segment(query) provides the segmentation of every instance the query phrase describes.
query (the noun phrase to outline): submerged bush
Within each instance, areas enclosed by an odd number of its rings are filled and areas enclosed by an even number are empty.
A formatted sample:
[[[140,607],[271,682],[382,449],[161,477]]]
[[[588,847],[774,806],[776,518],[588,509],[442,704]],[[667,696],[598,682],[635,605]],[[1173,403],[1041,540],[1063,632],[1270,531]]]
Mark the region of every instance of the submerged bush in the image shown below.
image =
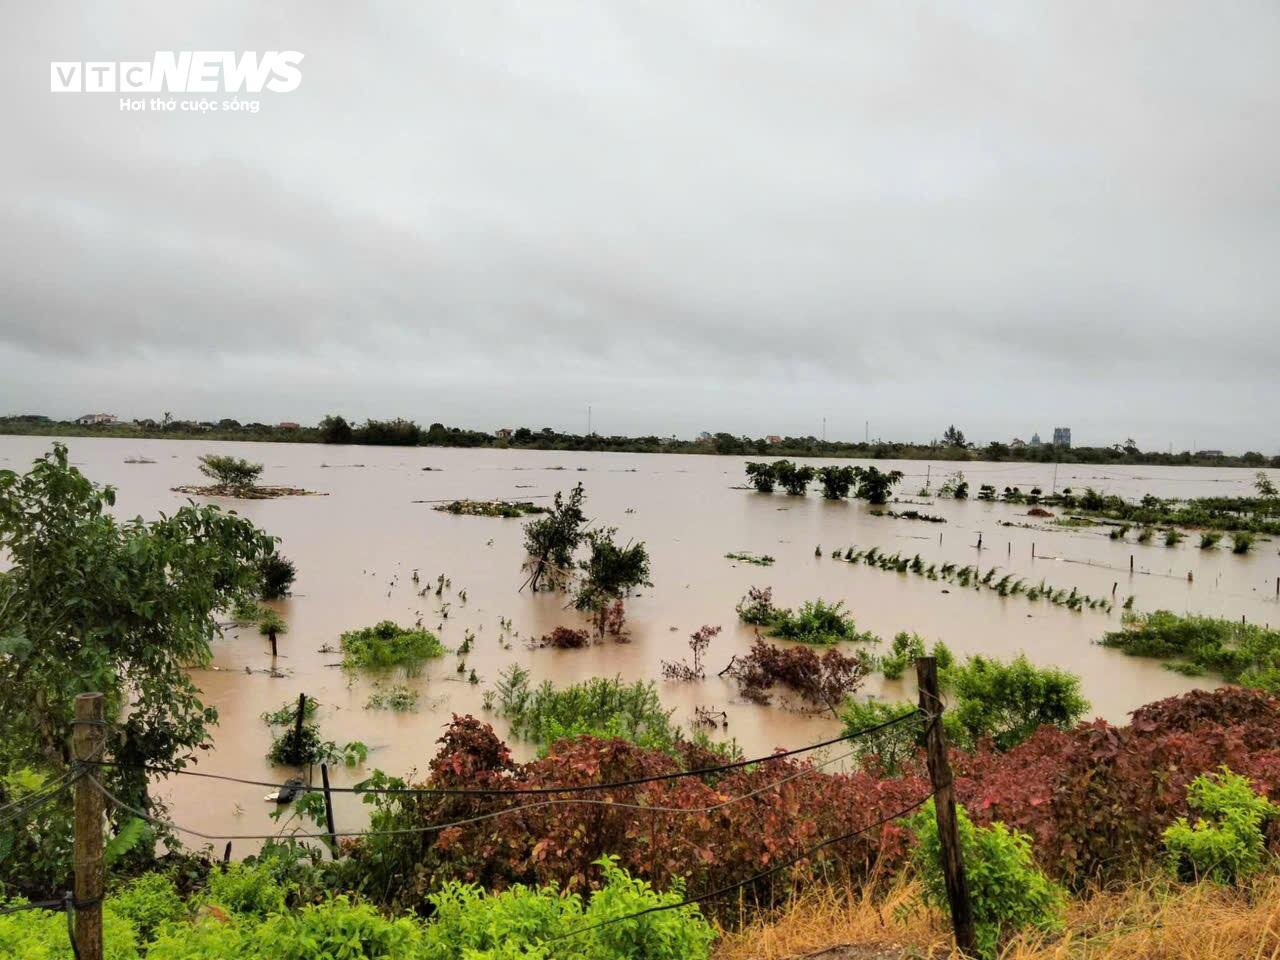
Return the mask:
[[[838,500],[847,497],[857,478],[856,469],[851,466],[825,466],[817,469],[817,476],[822,486],[822,494],[825,499]]]
[[[746,475],[758,492],[767,493],[772,493],[775,487],[776,477],[772,464],[761,462],[747,462],[746,467]]]
[[[740,692],[746,699],[759,703],[769,703],[771,689],[780,686],[799,696],[801,700],[836,713],[841,701],[859,687],[871,668],[870,660],[863,654],[848,656],[833,648],[820,655],[810,647],[777,648],[758,636],[747,655],[733,657],[724,672],[737,682]]]
[[[501,675],[498,686],[499,712],[508,721],[515,736],[537,743],[544,753],[558,740],[588,735],[606,739],[618,737],[643,746],[665,750],[673,749],[679,737],[678,729],[669,721],[673,711],[663,708],[653,681],[624,684],[620,678],[595,678],[558,689],[548,680],[535,688],[530,685],[528,671],[514,664]]]
[[[244,459],[226,455],[210,455],[199,456],[199,469],[202,474],[215,481],[216,486],[234,489],[243,489],[253,487],[264,469],[262,464],[254,464]]]
[[[1199,815],[1194,825],[1182,816],[1165,830],[1163,837],[1171,871],[1186,881],[1209,879],[1222,883],[1234,883],[1262,870],[1267,855],[1264,828],[1269,819],[1280,815],[1280,807],[1255,792],[1248,778],[1234,774],[1224,766],[1218,774],[1198,776],[1190,785],[1187,792],[1187,805]]]
[[[786,609],[777,609],[767,625],[769,634],[778,638],[814,645],[830,646],[843,641],[879,642],[874,634],[858,632],[852,616],[844,610],[842,600],[829,605],[820,598],[813,601],[806,601],[796,613]]]
[[[1129,654],[1173,660],[1187,670],[1218,673],[1229,681],[1280,693],[1280,630],[1221,618],[1193,615],[1181,615],[1161,610],[1145,614],[1126,614],[1121,630],[1107,633],[1099,642]]]
[[[417,669],[425,660],[443,656],[446,650],[434,634],[422,628],[405,628],[388,619],[373,626],[342,633],[340,637],[344,668],[383,670],[399,667],[411,672]]]
[[[757,626],[763,626],[771,623],[778,612],[772,602],[772,590],[769,586],[761,588],[752,586],[748,591],[747,595],[740,600],[735,609],[740,619],[745,623]]]
[[[1064,927],[1065,892],[1043,874],[1032,855],[1031,838],[997,821],[986,827],[975,826],[962,805],[956,807],[961,853],[981,956],[995,960],[1001,941],[1026,928],[1051,933]],[[937,910],[949,909],[942,864],[942,854],[933,800],[909,821],[919,843],[912,858],[923,882],[922,901]]]
[[[282,598],[288,594],[296,576],[296,565],[287,558],[273,552],[262,559],[259,566],[262,582],[260,595],[263,599],[272,600]]]

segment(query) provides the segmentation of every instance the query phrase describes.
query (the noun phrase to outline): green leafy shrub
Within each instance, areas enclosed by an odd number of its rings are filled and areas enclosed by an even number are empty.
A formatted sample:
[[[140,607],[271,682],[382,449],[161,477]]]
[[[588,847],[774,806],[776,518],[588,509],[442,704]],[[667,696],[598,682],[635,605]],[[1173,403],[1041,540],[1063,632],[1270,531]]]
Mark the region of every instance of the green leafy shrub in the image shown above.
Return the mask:
[[[287,595],[296,577],[296,568],[294,562],[274,552],[263,558],[259,566],[261,577],[261,598],[269,600],[280,599]]]
[[[396,712],[409,712],[417,709],[419,698],[419,692],[404,685],[395,685],[387,689],[379,689],[371,693],[366,703],[366,709],[384,709]]]
[[[915,660],[926,655],[925,641],[918,634],[902,631],[895,635],[891,643],[890,652],[879,660],[880,670],[887,679],[900,680],[907,669]],[[936,641],[933,646],[931,655],[935,658],[939,670],[944,670],[954,665],[954,656],[942,641]]]
[[[956,808],[961,851],[981,956],[995,960],[1002,939],[1029,928],[1050,933],[1064,926],[1065,893],[1038,868],[1033,857],[1030,836],[1009,829],[1000,821],[984,827],[975,826],[961,805]],[[918,841],[913,860],[923,883],[922,900],[931,907],[946,910],[948,905],[934,804],[932,800],[909,821]]]
[[[28,910],[0,916],[0,956],[17,960],[76,960],[69,937],[66,915],[63,911]],[[137,934],[131,922],[108,903],[103,906],[103,960],[138,960],[139,955]]]
[[[1126,614],[1121,630],[1107,633],[1099,641],[1102,645],[1120,649],[1128,655],[1154,657],[1174,661],[1171,667],[1178,668],[1188,665],[1198,671],[1218,673],[1228,681],[1280,693],[1280,630],[1223,618],[1179,614],[1160,610],[1145,614]]]
[[[945,713],[948,736],[961,745],[970,746],[989,736],[999,750],[1006,751],[1027,739],[1043,724],[1067,730],[1078,723],[1090,706],[1080,692],[1080,677],[1060,669],[1035,667],[1021,654],[1008,663],[979,655],[940,671],[940,680],[952,703]]]
[[[844,610],[842,600],[830,605],[820,598],[813,601],[806,601],[796,613],[786,609],[777,609],[768,625],[767,633],[778,638],[814,645],[831,645],[844,641],[879,642],[874,634],[858,632],[852,616]]]
[[[544,754],[558,740],[588,735],[607,739],[617,737],[642,746],[665,750],[673,749],[678,739],[678,728],[671,723],[672,710],[663,708],[653,681],[624,684],[620,678],[595,678],[558,689],[548,680],[535,688],[530,685],[528,672],[514,664],[499,677],[499,713],[508,720],[514,735],[537,743]]]
[[[341,633],[340,640],[344,668],[353,669],[387,670],[400,667],[411,673],[417,670],[425,660],[444,656],[445,648],[434,634],[422,628],[405,628],[388,619],[373,626]]]
[[[817,476],[822,486],[822,494],[825,499],[838,500],[847,497],[857,478],[857,474],[855,468],[851,466],[825,466],[817,469]]]
[[[581,896],[561,893],[555,887],[531,888],[519,884],[498,894],[487,894],[477,885],[450,882],[427,898],[436,909],[431,923],[424,929],[421,960],[493,960],[562,956],[609,960],[631,958],[650,960],[706,960],[715,934],[695,905],[662,911],[588,930],[593,926],[647,909],[679,903],[683,897],[683,885],[678,882],[667,892],[658,894],[646,881],[633,878],[618,865],[616,856],[597,859],[604,882],[584,908]],[[542,941],[577,930],[585,932],[542,948]]]
[[[1245,554],[1251,549],[1255,540],[1255,535],[1249,532],[1243,531],[1238,531],[1232,534],[1232,551],[1236,554]]]
[[[763,626],[771,623],[776,615],[777,611],[772,602],[772,589],[768,587],[759,588],[752,586],[748,591],[747,595],[740,600],[735,609],[740,619],[745,623],[757,626]]]
[[[215,904],[233,913],[262,917],[285,910],[285,888],[277,881],[271,864],[265,860],[254,864],[236,862],[228,863],[224,869],[211,871],[203,898],[207,902]]]
[[[130,882],[121,890],[109,898],[108,903],[116,913],[130,921],[140,942],[151,940],[153,933],[165,924],[179,920],[187,911],[172,880],[167,876],[154,872],[148,872]]]
[[[1170,869],[1184,881],[1208,879],[1227,884],[1234,883],[1262,870],[1267,856],[1264,829],[1269,818],[1280,816],[1280,807],[1255,792],[1248,778],[1234,774],[1224,766],[1217,775],[1199,775],[1187,789],[1187,806],[1200,815],[1193,826],[1186,817],[1181,817],[1165,830],[1163,836]]]
[[[887,776],[897,776],[902,772],[904,764],[913,757],[922,745],[925,726],[923,716],[918,715],[869,734],[862,734],[849,742],[858,762],[865,767],[874,759],[878,762],[880,772]],[[849,698],[840,712],[845,734],[853,734],[889,721],[912,711],[915,705],[905,701],[894,702],[872,699],[860,701]]]
[[[1200,549],[1212,549],[1217,545],[1221,538],[1221,533],[1208,531],[1201,534],[1200,545]]]

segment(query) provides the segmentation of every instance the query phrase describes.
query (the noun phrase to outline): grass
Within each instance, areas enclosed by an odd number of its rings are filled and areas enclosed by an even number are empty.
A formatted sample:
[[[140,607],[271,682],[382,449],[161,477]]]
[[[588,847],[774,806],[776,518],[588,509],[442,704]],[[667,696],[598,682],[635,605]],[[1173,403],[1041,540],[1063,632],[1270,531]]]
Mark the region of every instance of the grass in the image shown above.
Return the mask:
[[[365,709],[390,710],[396,712],[409,712],[417,709],[419,698],[418,692],[404,685],[395,685],[388,688],[375,690],[369,697],[365,705]]]
[[[433,633],[421,628],[404,628],[389,620],[384,620],[376,625],[342,633],[340,639],[340,646],[343,653],[343,667],[349,669],[387,670],[394,668],[402,668],[409,672],[417,670],[426,660],[443,656],[445,648]]]
[[[1068,903],[1066,930],[1052,939],[1032,936],[1012,939],[1001,952],[1001,960],[1274,960],[1280,956],[1280,877],[1270,874],[1239,890],[1210,884],[1182,886],[1158,878],[1113,891],[1091,891]],[[959,960],[944,916],[914,908],[919,888],[906,882],[856,889],[817,885],[799,891],[785,910],[724,935],[713,954],[714,960],[780,960],[810,956],[833,960]]]

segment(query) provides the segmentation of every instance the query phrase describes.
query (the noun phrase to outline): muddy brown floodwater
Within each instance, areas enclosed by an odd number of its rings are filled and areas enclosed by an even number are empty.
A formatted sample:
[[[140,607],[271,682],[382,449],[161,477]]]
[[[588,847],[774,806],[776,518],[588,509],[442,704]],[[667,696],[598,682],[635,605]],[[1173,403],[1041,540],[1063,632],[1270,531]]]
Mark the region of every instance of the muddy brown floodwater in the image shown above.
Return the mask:
[[[727,710],[730,734],[751,754],[822,739],[838,727],[833,719],[740,702],[716,672],[753,637],[736,619],[733,606],[751,585],[772,586],[777,604],[792,606],[816,597],[844,601],[860,627],[888,639],[901,629],[944,640],[958,653],[1016,654],[1079,673],[1095,714],[1120,723],[1134,706],[1199,685],[1154,663],[1099,647],[1093,641],[1120,622],[1120,612],[1077,611],[831,560],[829,550],[855,545],[918,553],[927,562],[975,563],[1099,596],[1135,594],[1136,608],[1202,612],[1265,623],[1280,620],[1274,585],[1280,570],[1276,541],[1265,540],[1248,556],[1199,549],[1194,536],[1178,547],[1115,542],[1095,529],[1031,530],[999,524],[1033,522],[1023,506],[937,499],[919,509],[947,517],[945,525],[872,516],[865,504],[742,490],[744,458],[722,457],[69,438],[70,459],[92,480],[118,487],[117,513],[150,517],[185,502],[171,487],[200,481],[196,457],[214,451],[265,463],[264,483],[306,488],[329,496],[222,502],[276,536],[299,570],[293,596],[274,605],[290,625],[280,644],[280,680],[255,671],[271,666],[268,644],[253,630],[231,631],[214,646],[214,669],[193,672],[206,698],[221,714],[213,749],[199,759],[199,770],[278,782],[289,774],[265,762],[271,734],[259,716],[304,692],[319,698],[321,734],[340,743],[358,738],[371,748],[366,766],[333,772],[336,785],[355,783],[375,766],[399,776],[425,768],[443,726],[454,713],[483,716],[482,696],[509,662],[561,684],[596,675],[657,680],[664,703],[686,724],[698,704]],[[448,515],[415,500],[490,498],[545,500],[578,482],[585,484],[589,516],[649,545],[653,587],[628,603],[629,644],[608,643],[577,651],[529,650],[522,640],[580,620],[560,596],[521,594],[522,520]],[[388,618],[410,625],[420,616],[452,648],[471,630],[477,637],[468,662],[483,682],[466,684],[451,653],[406,682],[421,692],[419,711],[401,714],[363,709],[374,683],[332,667],[339,633]],[[1241,495],[1250,492],[1253,472],[1241,469],[1063,466],[1057,466],[1057,487],[1090,487],[1127,496]],[[271,832],[263,788],[179,776],[156,784],[177,821],[213,834]],[[709,680],[691,685],[661,681],[659,661],[686,656],[688,635],[704,623],[724,627],[708,651]],[[974,495],[981,483],[1051,489],[1054,465],[963,464]],[[914,500],[928,470],[935,488],[956,464],[909,461],[877,465],[907,474],[898,495]],[[52,446],[45,438],[0,437],[0,466],[20,470]],[[434,596],[419,597],[410,579],[416,568],[424,585],[442,573],[452,579],[451,614],[442,622]],[[339,829],[360,829],[367,821],[362,803],[345,795],[336,804]],[[913,697],[910,685],[871,679],[862,693]],[[769,553],[777,563],[761,568],[723,558],[728,551]],[[499,619],[506,617],[520,637],[509,652],[498,647]],[[489,715],[501,736],[507,725]],[[256,845],[236,843],[238,856]]]

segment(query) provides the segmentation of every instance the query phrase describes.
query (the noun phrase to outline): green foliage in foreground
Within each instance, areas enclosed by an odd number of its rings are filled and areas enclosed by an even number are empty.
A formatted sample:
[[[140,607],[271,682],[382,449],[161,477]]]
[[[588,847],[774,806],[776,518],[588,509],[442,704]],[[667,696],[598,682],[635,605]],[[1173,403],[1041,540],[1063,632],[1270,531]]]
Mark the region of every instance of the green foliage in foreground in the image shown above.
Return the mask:
[[[184,904],[169,877],[147,873],[104,902],[104,960],[283,960],[492,960],[550,958],[569,960],[706,960],[715,934],[695,905],[651,914],[550,943],[543,941],[617,917],[681,901],[682,885],[661,894],[617,866],[615,857],[600,859],[604,884],[587,899],[549,887],[534,889],[520,886],[492,895],[471,884],[449,883],[428,898],[436,910],[430,922],[413,916],[387,917],[367,903],[348,896],[328,896],[320,902],[289,908],[304,898],[297,886],[281,882],[268,859],[252,865],[237,863],[211,873],[207,887]],[[64,913],[34,909],[0,917],[0,956],[37,960],[73,960]]]
[[[1200,815],[1194,826],[1183,816],[1163,832],[1170,870],[1185,882],[1208,879],[1227,884],[1235,883],[1262,870],[1268,857],[1264,828],[1267,821],[1280,815],[1280,806],[1255,792],[1248,778],[1232,773],[1224,766],[1218,775],[1197,777],[1188,788],[1188,805]]]
[[[1134,656],[1154,657],[1174,661],[1166,666],[1184,673],[1218,673],[1228,681],[1265,690],[1272,693],[1280,693],[1280,630],[1221,618],[1193,615],[1181,615],[1161,610],[1141,615],[1126,615],[1121,630],[1107,633],[1099,642]]]
[[[679,738],[679,729],[670,720],[673,711],[663,708],[653,681],[624,684],[620,678],[598,677],[558,689],[549,680],[536,687],[530,685],[528,671],[514,664],[500,675],[498,685],[499,713],[508,720],[514,735],[538,744],[543,755],[558,740],[585,735],[607,738],[621,738],[642,746],[671,751]]]
[[[1033,857],[1030,836],[1011,830],[999,821],[985,828],[974,825],[961,805],[956,808],[961,849],[981,956],[995,960],[1001,942],[1020,931],[1030,929],[1051,933],[1062,928],[1065,921],[1065,893],[1038,868]],[[934,804],[932,800],[909,821],[918,841],[912,860],[923,882],[922,900],[929,906],[946,912],[948,905]]]
[[[398,667],[412,673],[418,669],[424,661],[444,656],[445,648],[434,634],[422,628],[405,628],[388,619],[373,626],[345,632],[340,637],[344,668],[353,669],[387,670]]]
[[[27,771],[37,779],[62,774],[70,760],[68,732],[76,694],[89,691],[104,692],[106,717],[120,719],[107,730],[108,752],[121,766],[99,771],[109,789],[133,806],[151,807],[143,763],[182,768],[207,742],[217,712],[203,703],[187,668],[207,664],[220,627],[212,614],[251,602],[260,591],[259,565],[275,544],[245,519],[210,506],[187,506],[154,520],[117,518],[113,488],[96,486],[69,462],[66,447],[57,444],[25,474],[0,470],[0,630],[0,772]],[[0,889],[44,895],[65,888],[71,865],[56,822],[70,813],[66,794],[41,808],[31,830],[23,820],[0,823]],[[12,799],[7,789],[0,791],[0,805]]]

